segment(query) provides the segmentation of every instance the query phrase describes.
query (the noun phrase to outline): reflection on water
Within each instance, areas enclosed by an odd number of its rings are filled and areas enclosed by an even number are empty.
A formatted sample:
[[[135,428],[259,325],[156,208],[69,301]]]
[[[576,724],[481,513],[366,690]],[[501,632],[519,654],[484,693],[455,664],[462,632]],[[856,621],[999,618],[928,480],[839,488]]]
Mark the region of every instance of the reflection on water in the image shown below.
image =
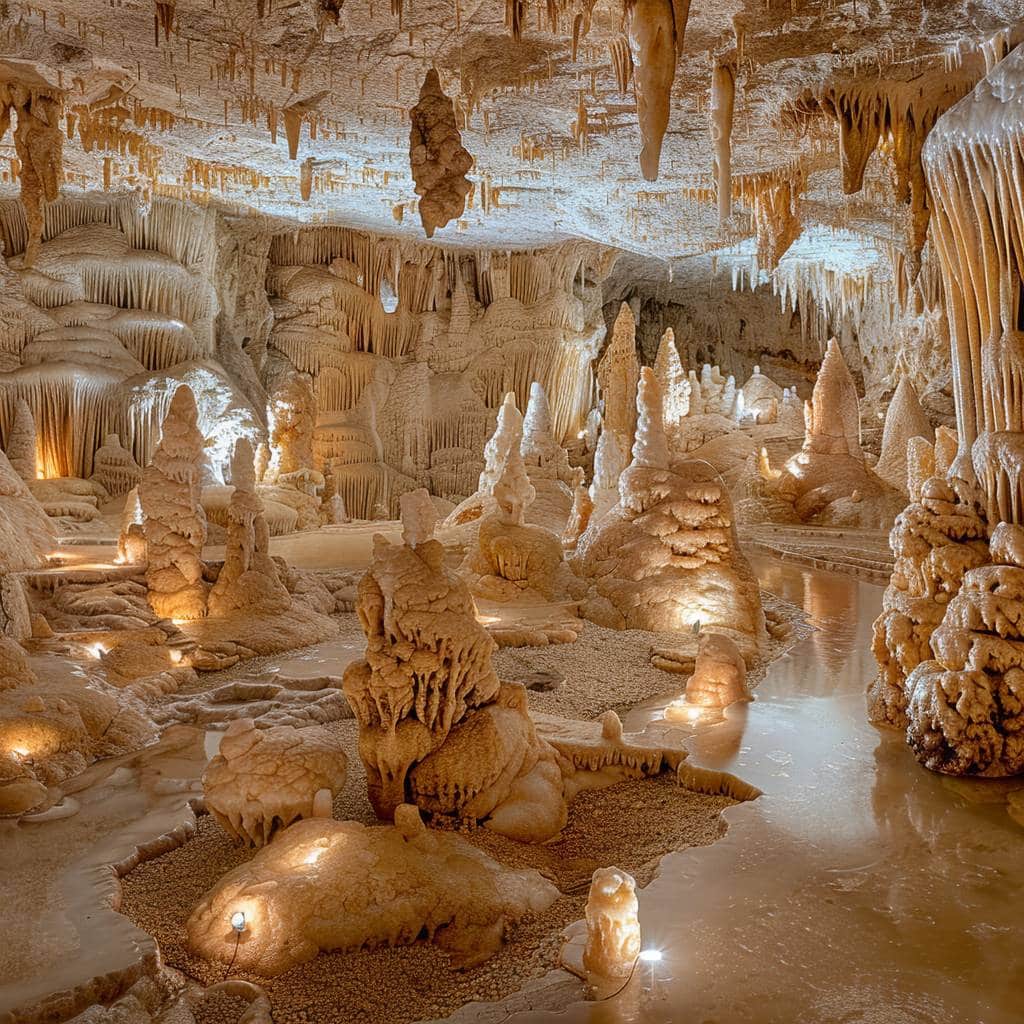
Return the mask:
[[[863,690],[875,667],[870,651],[871,625],[880,608],[881,588],[765,559],[755,564],[764,585],[804,608],[817,632],[772,666],[753,703],[690,740],[691,763],[730,771],[764,791],[764,797],[728,810],[729,832],[719,843],[666,857],[659,877],[640,895],[645,946],[657,946],[665,954],[653,986],[598,1006],[578,1004],[556,1019],[606,1024],[622,1021],[811,1024],[961,1024],[1020,1024],[1024,1017],[1024,834],[999,805],[970,803],[916,764],[900,735],[878,732],[865,719]],[[514,1019],[555,1020],[555,1015],[534,1013]]]

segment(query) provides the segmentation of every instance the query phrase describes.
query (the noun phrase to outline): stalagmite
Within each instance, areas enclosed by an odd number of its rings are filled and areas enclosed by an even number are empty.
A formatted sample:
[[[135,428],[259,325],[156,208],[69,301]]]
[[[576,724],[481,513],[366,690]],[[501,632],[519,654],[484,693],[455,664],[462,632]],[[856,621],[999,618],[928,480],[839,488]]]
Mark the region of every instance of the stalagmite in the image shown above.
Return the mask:
[[[236,441],[231,470],[232,495],[228,509],[228,530],[224,562],[217,579],[209,594],[208,609],[210,616],[226,615],[238,613],[271,615],[287,609],[291,603],[289,594],[280,581],[277,567],[269,553],[270,536],[262,504],[255,492],[255,473],[252,447],[246,438]]]
[[[689,415],[691,388],[688,376],[682,366],[673,330],[668,327],[663,334],[659,345],[654,365],[654,373],[664,401],[664,426],[670,438],[679,427],[683,418]]]
[[[628,461],[613,431],[605,429],[603,423],[594,458],[594,472],[589,491],[593,506],[591,520],[595,522],[618,502],[618,486],[621,475],[628,465]]]
[[[719,62],[713,67],[711,83],[711,97],[709,113],[710,132],[714,149],[714,170],[717,188],[719,224],[722,228],[731,216],[732,202],[731,141],[735,95],[735,72],[733,66],[726,62]]]
[[[437,70],[431,67],[425,76],[417,105],[411,109],[410,150],[411,171],[419,201],[419,213],[426,236],[431,238],[436,230],[462,215],[466,199],[472,187],[466,176],[473,166],[473,158],[462,145],[452,102],[443,92]]]
[[[663,417],[663,398],[653,371],[650,367],[642,367],[637,394],[637,404],[638,416],[635,440],[632,448],[633,466],[655,469],[668,469],[669,455]]]
[[[922,409],[915,389],[906,377],[901,377],[887,411],[884,426],[880,457],[874,468],[878,476],[897,489],[906,492],[908,476],[908,448],[912,438],[923,438],[930,442],[933,438],[933,431],[927,417]]]
[[[175,392],[163,422],[162,436],[151,463],[143,472],[139,489],[148,559],[146,574],[149,602],[155,612],[163,618],[189,620],[201,618],[206,614],[206,585],[203,579],[202,553],[206,535],[206,522],[199,501],[201,466],[203,458],[203,438],[196,426],[197,412],[194,396],[190,388],[182,384]]]
[[[590,982],[625,978],[631,974],[641,949],[641,939],[635,881],[631,875],[613,867],[595,869],[592,878],[586,906],[587,939],[583,954],[583,965],[589,976],[594,975]]]
[[[639,417],[632,462],[619,477],[619,501],[605,515],[594,519],[578,543],[572,568],[588,585],[588,593],[579,606],[582,615],[608,628],[678,632],[691,629],[695,622],[735,639],[747,658],[753,658],[765,640],[764,618],[756,579],[738,545],[729,495],[714,469],[707,462],[669,459],[662,421],[662,400],[652,371],[645,367],[637,398]]]
[[[94,471],[90,479],[99,484],[113,497],[126,494],[136,488],[142,478],[142,471],[129,451],[123,447],[118,434],[110,434],[105,437],[103,445],[95,452],[93,459]]]
[[[836,340],[831,338],[820,368],[810,402],[805,403],[805,436],[801,450],[787,461],[772,489],[774,494],[792,505],[801,520],[836,525],[848,524],[877,527],[889,522],[901,503],[900,492],[886,483],[868,467],[861,444],[859,400],[854,382]]]
[[[567,815],[560,772],[553,749],[538,739],[527,712],[522,688],[501,685],[490,663],[494,642],[477,621],[473,601],[466,584],[443,567],[444,552],[439,542],[407,520],[408,539],[396,546],[378,536],[370,569],[359,585],[358,613],[367,639],[366,659],[347,667],[343,687],[360,725],[359,751],[366,770],[370,800],[379,816],[386,818],[408,799],[433,812],[488,821],[492,828],[521,839],[540,841],[560,831]]]
[[[38,464],[36,426],[30,407],[23,399],[18,399],[15,404],[14,417],[7,437],[6,454],[11,466],[22,479],[27,482],[35,480],[38,474],[37,469]]]
[[[611,341],[605,351],[598,367],[597,376],[604,404],[603,412],[604,428],[614,433],[620,449],[628,452],[632,446],[636,420],[635,396],[640,374],[636,345],[636,322],[631,309],[627,303],[622,303],[614,324]]]

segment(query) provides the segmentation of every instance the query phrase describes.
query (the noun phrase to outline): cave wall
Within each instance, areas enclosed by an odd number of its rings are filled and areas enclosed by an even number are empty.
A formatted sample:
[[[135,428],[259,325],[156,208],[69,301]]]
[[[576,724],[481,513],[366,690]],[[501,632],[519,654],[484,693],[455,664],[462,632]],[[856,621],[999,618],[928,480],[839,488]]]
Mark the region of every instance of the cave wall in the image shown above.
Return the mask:
[[[225,483],[234,441],[244,435],[255,445],[267,438],[268,404],[284,383],[304,376],[315,394],[313,456],[356,518],[396,514],[399,495],[420,485],[455,502],[475,491],[485,444],[505,392],[513,391],[524,410],[532,380],[548,390],[554,427],[560,439],[576,438],[596,398],[592,365],[602,345],[601,282],[613,262],[608,250],[583,242],[517,252],[444,249],[337,227],[286,229],[262,217],[235,217],[215,207],[159,198],[144,208],[134,195],[95,195],[63,198],[47,206],[41,247],[32,267],[26,266],[27,224],[19,202],[0,203],[0,442],[7,444],[18,399],[26,400],[37,423],[37,474],[46,477],[90,477],[95,452],[108,434],[117,434],[141,466],[150,461],[173,390],[184,380],[196,391],[200,428],[206,438],[207,483]]]
[[[604,287],[605,319],[612,323],[622,301],[629,302],[637,319],[637,341],[643,363],[653,365],[660,340],[666,328],[672,328],[684,368],[699,371],[704,362],[720,366],[723,374],[733,374],[739,384],[747,379],[756,365],[783,386],[797,385],[801,394],[809,390],[822,355],[815,340],[802,336],[799,312],[783,309],[779,299],[766,284],[753,291],[734,289],[729,267],[703,256],[676,265],[670,282],[664,265],[626,254],[618,260]]]
[[[567,243],[549,249],[511,252],[445,250],[339,227],[313,227],[274,237],[267,280],[274,321],[269,340],[271,375],[289,371],[309,374],[317,401],[316,458],[319,468],[332,477],[352,516],[396,515],[399,495],[420,485],[454,503],[474,492],[482,465],[483,450],[505,393],[514,392],[520,409],[525,409],[531,382],[538,380],[549,394],[554,430],[560,441],[576,437],[596,399],[592,365],[604,339],[600,283],[611,261],[601,249],[584,243]]]

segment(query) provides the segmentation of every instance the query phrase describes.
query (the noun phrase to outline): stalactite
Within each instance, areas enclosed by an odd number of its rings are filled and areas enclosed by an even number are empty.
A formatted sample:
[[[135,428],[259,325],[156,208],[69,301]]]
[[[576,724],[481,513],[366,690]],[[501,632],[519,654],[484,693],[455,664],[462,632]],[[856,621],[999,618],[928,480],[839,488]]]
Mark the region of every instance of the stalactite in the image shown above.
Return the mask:
[[[474,164],[472,157],[462,145],[452,102],[442,91],[437,71],[432,67],[427,73],[420,91],[418,103],[410,110],[410,162],[416,193],[420,198],[418,208],[424,231],[429,239],[436,230],[462,215],[471,186],[466,176]]]
[[[731,215],[732,187],[731,156],[731,140],[735,94],[735,71],[731,64],[719,61],[712,70],[711,97],[709,116],[710,131],[714,150],[714,170],[717,188],[719,225],[723,227]]]
[[[633,82],[642,142],[640,164],[643,177],[649,181],[657,180],[662,142],[669,120],[672,84],[674,79],[677,53],[677,29],[680,36],[685,32],[685,23],[675,26],[673,7],[669,0],[626,0],[624,14],[633,67]]]
[[[161,30],[165,41],[169,40],[175,17],[176,5],[176,0],[155,0],[154,27],[155,45],[159,46]]]
[[[966,99],[948,112],[925,146],[924,162],[935,209],[933,237],[942,272],[951,332],[951,351],[959,449],[953,474],[972,483],[978,477],[985,493],[990,526],[1001,521],[1020,523],[1024,514],[1024,368],[1024,347],[1020,330],[1022,265],[1019,240],[1024,237],[1024,207],[1020,184],[1024,179],[1024,107],[1017,84],[1024,65],[1024,53],[1018,48]]]

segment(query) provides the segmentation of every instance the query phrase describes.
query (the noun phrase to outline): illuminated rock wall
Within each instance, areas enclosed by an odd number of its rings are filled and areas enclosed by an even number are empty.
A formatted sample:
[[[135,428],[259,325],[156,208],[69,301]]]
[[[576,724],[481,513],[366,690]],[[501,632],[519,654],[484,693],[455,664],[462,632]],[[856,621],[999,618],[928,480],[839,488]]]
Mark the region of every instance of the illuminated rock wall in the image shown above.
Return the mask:
[[[399,495],[419,487],[456,502],[475,491],[483,462],[483,452],[505,394],[512,391],[525,409],[532,381],[541,382],[550,398],[553,432],[559,442],[577,436],[596,397],[592,365],[604,338],[599,286],[610,265],[601,249],[582,243],[512,253],[444,250],[337,227],[322,227],[277,236],[271,246],[268,287],[275,320],[269,343],[277,371],[310,373],[319,409],[314,448],[318,467],[333,479],[351,517],[396,516]]]

